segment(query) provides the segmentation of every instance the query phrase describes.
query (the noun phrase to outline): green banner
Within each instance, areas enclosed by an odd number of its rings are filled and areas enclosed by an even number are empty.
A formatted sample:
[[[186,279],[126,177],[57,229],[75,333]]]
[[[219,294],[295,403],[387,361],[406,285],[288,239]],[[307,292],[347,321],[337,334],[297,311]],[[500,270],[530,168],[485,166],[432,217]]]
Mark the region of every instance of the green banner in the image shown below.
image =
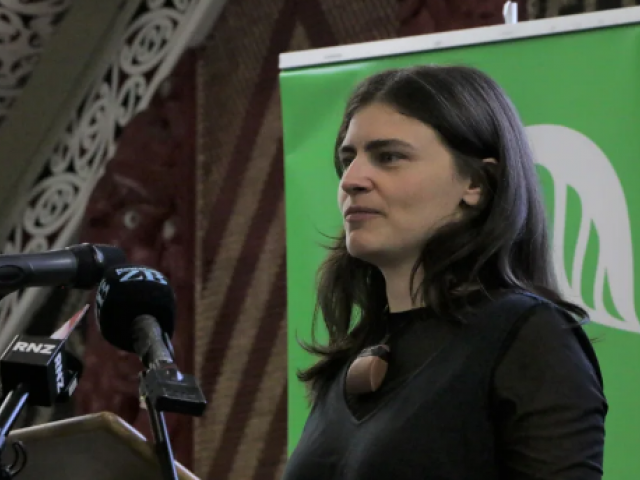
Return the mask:
[[[636,480],[640,471],[640,416],[635,412],[640,405],[640,325],[636,311],[640,290],[635,280],[640,275],[640,230],[640,27],[633,24],[482,44],[287,70],[280,73],[284,130],[288,280],[289,356],[289,452],[295,447],[308,413],[304,390],[294,373],[313,360],[299,348],[295,337],[309,339],[314,300],[315,272],[325,254],[326,235],[335,235],[342,225],[337,203],[338,180],[333,169],[333,147],[346,100],[358,81],[380,70],[428,63],[472,65],[486,72],[502,85],[518,108],[531,138],[553,230],[554,253],[559,279],[565,294],[588,308],[594,322],[586,328],[590,336],[598,339],[596,349],[602,365],[610,411],[607,421],[605,468],[607,480]]]

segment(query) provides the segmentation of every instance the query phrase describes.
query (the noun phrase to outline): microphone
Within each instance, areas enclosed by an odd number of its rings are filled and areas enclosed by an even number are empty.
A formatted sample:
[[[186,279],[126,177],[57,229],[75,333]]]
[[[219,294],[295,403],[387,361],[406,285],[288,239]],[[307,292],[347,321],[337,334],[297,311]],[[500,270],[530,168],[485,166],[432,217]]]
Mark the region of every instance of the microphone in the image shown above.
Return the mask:
[[[0,358],[0,378],[3,392],[22,390],[29,394],[29,404],[39,406],[48,406],[68,400],[74,392],[82,373],[82,362],[71,353],[65,347],[70,335],[74,330],[84,319],[90,307],[86,305],[50,336],[17,335],[7,348]]]
[[[80,289],[92,289],[102,278],[106,268],[127,262],[126,256],[123,250],[114,246],[86,244],[72,246],[62,249],[39,253],[32,253],[0,255],[0,297],[17,290],[28,287],[65,286]]]
[[[72,396],[82,373],[82,362],[64,347],[69,336],[86,315],[90,305],[86,305],[53,334],[49,337],[18,335],[1,356],[0,361],[0,377],[4,398],[0,407],[0,452],[4,451],[9,435],[25,405],[48,406],[68,400]],[[15,460],[8,466],[0,462],[0,479],[12,478],[22,471],[26,461],[26,452],[21,444],[15,442],[11,443],[17,455]]]
[[[146,368],[143,394],[149,397],[156,410],[199,416],[203,414],[206,401],[196,382],[195,377],[181,373],[177,367],[170,339],[173,335],[176,306],[174,292],[165,276],[161,273],[148,267],[132,265],[121,265],[107,270],[98,288],[96,296],[96,317],[100,331],[104,339],[119,349],[137,354]]]

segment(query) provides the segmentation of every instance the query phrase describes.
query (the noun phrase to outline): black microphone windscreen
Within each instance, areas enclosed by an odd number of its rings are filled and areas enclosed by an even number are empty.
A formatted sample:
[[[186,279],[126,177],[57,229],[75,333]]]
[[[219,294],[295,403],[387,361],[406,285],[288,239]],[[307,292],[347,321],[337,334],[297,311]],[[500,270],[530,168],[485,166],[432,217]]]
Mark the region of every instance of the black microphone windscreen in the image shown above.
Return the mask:
[[[174,330],[174,324],[176,305],[174,292],[164,275],[157,271],[143,266],[123,265],[107,270],[98,288],[96,299],[96,317],[102,335],[109,343],[123,350],[133,352],[133,323],[136,318],[144,314],[154,316],[164,333],[172,337]]]

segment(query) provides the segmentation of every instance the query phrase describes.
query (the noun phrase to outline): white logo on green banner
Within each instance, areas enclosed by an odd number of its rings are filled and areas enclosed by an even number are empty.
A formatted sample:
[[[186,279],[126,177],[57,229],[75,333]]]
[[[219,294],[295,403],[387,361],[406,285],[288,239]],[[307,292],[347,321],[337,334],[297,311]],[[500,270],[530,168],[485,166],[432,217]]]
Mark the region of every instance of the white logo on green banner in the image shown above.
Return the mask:
[[[590,139],[578,131],[560,125],[533,125],[527,129],[537,163],[546,169],[553,179],[553,209],[553,249],[558,281],[563,292],[569,299],[588,307],[591,319],[595,322],[626,331],[640,332],[640,327],[635,308],[632,238],[627,205],[621,183],[609,160],[601,149]],[[567,244],[567,224],[571,220],[567,207],[568,193],[574,191],[581,203],[579,225],[573,248]],[[589,243],[595,234],[597,238],[596,268],[592,283],[585,283],[585,261]],[[590,302],[584,300],[588,295]]]

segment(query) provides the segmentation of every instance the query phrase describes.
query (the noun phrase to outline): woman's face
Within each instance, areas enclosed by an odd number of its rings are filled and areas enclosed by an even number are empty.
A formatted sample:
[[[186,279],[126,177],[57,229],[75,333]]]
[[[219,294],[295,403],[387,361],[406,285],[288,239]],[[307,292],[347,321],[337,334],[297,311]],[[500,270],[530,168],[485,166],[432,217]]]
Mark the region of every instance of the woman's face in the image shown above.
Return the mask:
[[[456,172],[453,158],[434,130],[419,120],[403,115],[387,104],[373,103],[359,110],[351,120],[344,140],[339,150],[339,157],[345,168],[338,190],[338,201],[343,217],[348,252],[353,256],[383,268],[416,261],[426,240],[435,228],[458,217],[461,212],[460,201],[470,205],[476,205],[480,197],[479,189],[471,186],[471,180],[463,178]]]

